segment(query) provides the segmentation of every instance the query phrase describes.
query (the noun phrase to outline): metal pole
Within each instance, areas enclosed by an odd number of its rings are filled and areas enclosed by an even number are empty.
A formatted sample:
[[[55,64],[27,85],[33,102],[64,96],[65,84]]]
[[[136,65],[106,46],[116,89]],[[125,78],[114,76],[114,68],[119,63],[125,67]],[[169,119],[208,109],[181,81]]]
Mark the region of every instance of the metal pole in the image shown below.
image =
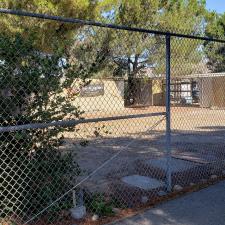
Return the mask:
[[[166,180],[166,187],[168,192],[172,191],[171,190],[172,183],[171,180],[171,126],[170,107],[171,100],[170,97],[170,84],[171,66],[171,37],[170,35],[166,35],[166,159],[167,163]]]

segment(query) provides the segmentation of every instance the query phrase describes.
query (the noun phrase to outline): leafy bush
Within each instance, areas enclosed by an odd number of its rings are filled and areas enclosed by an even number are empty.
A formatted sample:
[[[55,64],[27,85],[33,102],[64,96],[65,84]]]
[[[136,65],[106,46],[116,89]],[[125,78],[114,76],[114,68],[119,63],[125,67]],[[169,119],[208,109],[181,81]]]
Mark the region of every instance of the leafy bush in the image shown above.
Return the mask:
[[[112,201],[106,201],[105,197],[101,194],[93,194],[95,195],[90,195],[87,197],[86,195],[86,203],[87,207],[90,212],[98,214],[100,216],[110,216],[114,214],[113,210],[114,206],[114,205]]]
[[[76,64],[70,65],[68,56],[64,50],[55,45],[55,51],[47,54],[39,51],[35,47],[35,38],[31,37],[25,39],[21,35],[12,36],[8,36],[3,33],[0,37],[0,127],[38,123],[47,123],[53,121],[65,120],[71,118],[77,118],[83,113],[71,103],[76,96],[68,96],[65,91],[72,83],[77,76],[78,69]],[[80,171],[79,167],[75,161],[73,153],[66,153],[58,149],[62,142],[64,131],[73,131],[75,128],[63,127],[52,127],[44,129],[30,129],[0,133],[0,210],[0,217],[5,217],[15,213],[22,218],[26,218],[31,216],[40,211],[73,186],[74,180]],[[62,199],[58,208],[64,208],[68,201],[67,199]]]

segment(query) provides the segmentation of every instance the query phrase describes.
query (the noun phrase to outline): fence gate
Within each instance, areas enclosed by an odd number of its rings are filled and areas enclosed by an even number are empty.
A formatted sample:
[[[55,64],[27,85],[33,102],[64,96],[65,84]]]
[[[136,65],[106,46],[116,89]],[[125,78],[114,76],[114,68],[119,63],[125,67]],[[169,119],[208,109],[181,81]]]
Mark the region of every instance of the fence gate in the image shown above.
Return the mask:
[[[189,105],[194,105],[196,106],[200,104],[200,89],[199,91],[200,82],[197,78],[197,80],[192,78],[173,78],[171,82],[171,104],[176,105],[184,105],[182,106]]]
[[[95,224],[96,220],[103,224],[155,203],[169,194],[189,190],[223,178],[225,173],[225,152],[224,129],[225,113],[223,105],[224,82],[211,81],[216,77],[223,79],[223,73],[217,74],[209,73],[206,61],[199,74],[200,68],[206,57],[205,52],[199,50],[209,45],[218,49],[224,47],[225,41],[201,37],[103,24],[66,18],[1,9],[1,17],[7,20],[26,18],[27,33],[1,33],[0,38],[0,218],[0,224],[38,224]],[[47,24],[65,27],[77,24],[73,40],[67,41],[65,37],[53,35],[46,28],[46,33],[32,32]],[[194,95],[198,96],[196,88],[195,80],[201,80],[199,99],[204,99],[205,95],[210,96],[210,104],[205,107],[194,103]],[[180,99],[192,104],[172,104],[177,98],[177,90]],[[180,81],[174,82],[175,78],[184,78],[186,82]],[[203,82],[208,77],[213,79],[209,82]],[[157,96],[166,96],[155,101]]]

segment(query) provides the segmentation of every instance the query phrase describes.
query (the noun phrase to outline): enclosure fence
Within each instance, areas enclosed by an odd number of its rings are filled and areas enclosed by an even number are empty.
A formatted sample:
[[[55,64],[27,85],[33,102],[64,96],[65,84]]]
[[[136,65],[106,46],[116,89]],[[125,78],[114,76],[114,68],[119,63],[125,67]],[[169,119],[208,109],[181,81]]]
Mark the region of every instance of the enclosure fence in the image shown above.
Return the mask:
[[[174,193],[189,191],[225,178],[225,72],[221,69],[225,59],[225,40],[206,37],[115,25],[5,9],[0,9],[0,15],[7,23],[0,35],[0,224],[94,224],[98,223],[103,224],[125,215],[132,211],[147,207]]]

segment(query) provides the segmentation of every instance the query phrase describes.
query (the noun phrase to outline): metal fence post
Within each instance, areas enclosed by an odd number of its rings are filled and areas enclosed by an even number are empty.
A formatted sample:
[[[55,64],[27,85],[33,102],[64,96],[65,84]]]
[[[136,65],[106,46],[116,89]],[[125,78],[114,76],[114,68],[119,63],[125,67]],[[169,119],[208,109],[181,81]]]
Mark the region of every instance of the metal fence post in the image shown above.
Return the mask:
[[[170,193],[172,184],[171,179],[171,126],[170,107],[170,102],[171,104],[170,97],[170,82],[171,64],[171,37],[170,35],[166,35],[166,161],[167,165],[166,176],[166,186],[168,193],[169,191]]]

